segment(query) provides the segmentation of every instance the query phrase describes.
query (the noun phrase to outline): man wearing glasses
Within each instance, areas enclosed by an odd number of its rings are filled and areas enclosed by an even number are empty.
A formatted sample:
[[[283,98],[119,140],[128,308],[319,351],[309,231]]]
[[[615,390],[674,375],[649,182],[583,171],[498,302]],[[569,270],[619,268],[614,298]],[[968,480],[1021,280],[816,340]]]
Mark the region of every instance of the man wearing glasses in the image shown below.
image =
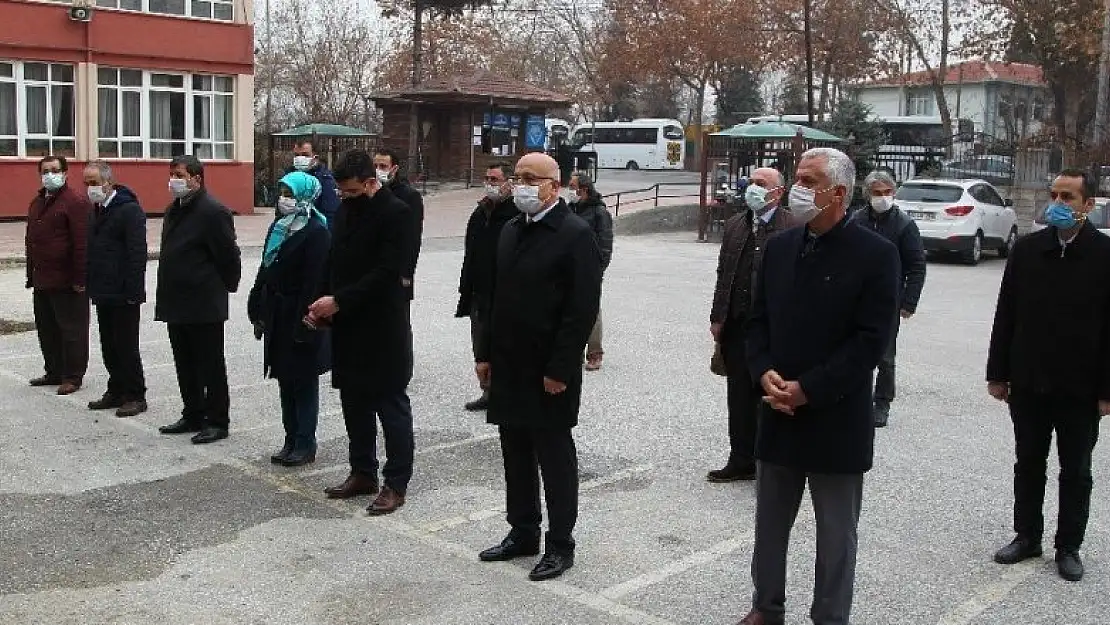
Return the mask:
[[[746,365],[745,328],[753,300],[755,281],[761,262],[766,240],[774,233],[789,227],[789,212],[778,208],[784,189],[782,175],[777,169],[761,168],[753,173],[744,195],[749,210],[739,213],[728,221],[725,227],[717,271],[717,278],[710,318],[713,338],[719,345],[727,373],[728,426],[731,451],[725,467],[708,472],[707,478],[709,482],[721,483],[755,479],[756,469],[754,455],[758,411],[763,392],[752,379]]]
[[[483,194],[469,220],[466,229],[464,255],[459,288],[460,297],[456,313],[457,318],[470,317],[472,341],[476,356],[483,325],[488,322],[492,294],[497,246],[504,225],[519,213],[512,200],[512,186],[509,180],[512,173],[512,167],[505,163],[493,163],[485,173]],[[488,409],[489,392],[487,387],[478,399],[467,403],[464,408],[469,411],[480,411]]]
[[[499,426],[505,473],[507,518],[512,530],[502,542],[478,554],[482,561],[504,561],[539,554],[542,515],[539,503],[541,472],[549,520],[544,556],[528,575],[533,582],[557,577],[573,566],[575,545],[572,535],[577,516],[578,472],[576,450],[571,430],[577,424],[582,382],[581,356],[598,314],[601,289],[601,255],[592,229],[560,200],[560,171],[555,159],[539,152],[523,156],[517,164],[512,202],[521,213],[506,225],[498,241],[489,323],[484,324],[476,348],[476,373],[483,388],[490,389],[487,421]]]

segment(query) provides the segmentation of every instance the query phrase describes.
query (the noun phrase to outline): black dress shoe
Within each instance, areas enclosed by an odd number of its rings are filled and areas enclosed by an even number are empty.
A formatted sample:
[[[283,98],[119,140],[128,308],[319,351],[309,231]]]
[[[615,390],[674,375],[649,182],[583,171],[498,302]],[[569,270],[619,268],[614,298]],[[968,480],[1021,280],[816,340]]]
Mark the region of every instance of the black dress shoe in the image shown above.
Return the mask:
[[[1084,574],[1084,567],[1077,550],[1065,549],[1058,549],[1055,558],[1060,577],[1067,581],[1076,582],[1080,581]]]
[[[502,542],[479,553],[479,560],[486,562],[508,561],[516,558],[534,556],[539,554],[539,538],[529,539],[509,535]]]
[[[467,411],[474,412],[483,411],[487,409],[489,404],[488,396],[483,395],[483,396],[473,401],[466,403],[464,407]]]
[[[213,426],[206,426],[190,439],[193,444],[206,444],[215,442],[227,438],[229,434],[227,429]]]
[[[287,437],[284,442],[283,447],[276,453],[271,456],[270,460],[272,464],[283,464],[289,455],[293,451],[294,445],[292,438]]]
[[[113,409],[117,409],[123,406],[124,402],[122,398],[118,396],[109,393],[105,393],[100,399],[89,402],[88,405],[89,410],[95,411]]]
[[[710,482],[715,483],[725,483],[739,481],[748,481],[756,479],[756,468],[754,464],[738,467],[730,463],[723,468],[708,472],[706,479]]]
[[[29,383],[31,387],[56,386],[60,385],[63,381],[59,378],[55,378],[50,376],[42,376],[30,380]]]
[[[301,466],[315,462],[316,456],[316,448],[305,448],[303,449],[295,449],[285,456],[281,463],[283,466],[290,467]]]
[[[533,568],[529,575],[530,581],[542,581],[552,579],[560,576],[574,566],[574,557],[573,553],[545,553],[538,564]]]
[[[178,434],[196,432],[202,431],[202,423],[183,418],[174,423],[166,426],[159,427],[159,432],[163,434]]]
[[[1010,565],[1015,564],[1028,559],[1038,557],[1043,554],[1041,543],[1022,536],[1017,536],[1012,542],[998,551],[994,556],[994,561],[999,564]]]

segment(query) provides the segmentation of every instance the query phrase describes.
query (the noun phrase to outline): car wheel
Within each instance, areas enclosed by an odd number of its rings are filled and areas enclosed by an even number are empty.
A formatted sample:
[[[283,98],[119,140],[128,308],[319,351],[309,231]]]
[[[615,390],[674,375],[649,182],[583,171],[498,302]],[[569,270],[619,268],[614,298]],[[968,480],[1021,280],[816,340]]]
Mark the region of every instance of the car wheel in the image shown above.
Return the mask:
[[[963,253],[963,261],[967,264],[973,266],[977,265],[982,260],[983,242],[983,234],[980,230],[976,234],[972,242],[971,248]]]
[[[639,170],[639,166],[637,162],[635,161],[629,161],[626,165],[626,169],[630,171],[634,171]]]
[[[1018,235],[1017,226],[1012,227],[1010,232],[1003,244],[999,250],[999,256],[1004,259],[1008,258],[1017,242]]]

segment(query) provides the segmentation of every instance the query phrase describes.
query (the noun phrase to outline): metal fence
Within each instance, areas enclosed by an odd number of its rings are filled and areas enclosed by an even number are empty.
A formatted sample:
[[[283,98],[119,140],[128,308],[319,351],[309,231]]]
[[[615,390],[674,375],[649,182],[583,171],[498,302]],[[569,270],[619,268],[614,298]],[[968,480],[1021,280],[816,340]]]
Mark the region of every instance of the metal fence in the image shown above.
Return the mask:
[[[700,183],[694,182],[688,183],[658,183],[647,188],[622,191],[608,194],[602,196],[612,210],[614,218],[619,216],[622,206],[626,208],[651,201],[653,207],[658,207],[661,199],[667,204],[667,200],[676,199],[700,198]]]

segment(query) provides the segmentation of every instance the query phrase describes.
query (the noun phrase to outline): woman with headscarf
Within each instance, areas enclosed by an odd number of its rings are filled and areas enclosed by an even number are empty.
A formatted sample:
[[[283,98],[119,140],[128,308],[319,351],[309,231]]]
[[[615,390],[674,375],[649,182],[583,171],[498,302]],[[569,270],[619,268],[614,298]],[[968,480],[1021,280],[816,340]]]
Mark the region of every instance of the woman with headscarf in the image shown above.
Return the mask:
[[[298,467],[316,460],[316,432],[319,409],[319,376],[330,369],[330,344],[326,329],[315,330],[306,326],[302,321],[317,293],[331,245],[326,219],[313,205],[322,190],[317,178],[303,172],[292,172],[280,179],[276,215],[267,235],[260,268],[248,302],[248,315],[254,327],[255,337],[264,341],[264,375],[278,380],[285,437],[282,449],[271,457],[272,463]]]

